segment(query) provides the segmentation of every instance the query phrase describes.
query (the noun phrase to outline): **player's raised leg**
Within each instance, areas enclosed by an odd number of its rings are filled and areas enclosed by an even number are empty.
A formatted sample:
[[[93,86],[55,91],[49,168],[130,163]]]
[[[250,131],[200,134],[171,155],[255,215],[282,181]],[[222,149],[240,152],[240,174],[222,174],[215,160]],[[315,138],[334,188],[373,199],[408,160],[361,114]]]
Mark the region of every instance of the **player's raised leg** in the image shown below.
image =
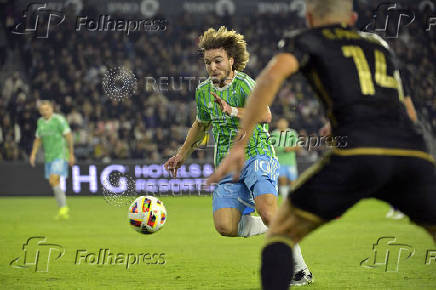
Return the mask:
[[[213,211],[215,228],[217,232],[224,236],[234,237],[238,236],[243,237],[248,237],[265,233],[267,230],[267,226],[262,221],[261,217],[248,215],[250,214],[242,215],[242,214],[247,207],[254,207],[254,205],[247,200],[242,200],[240,196],[249,196],[250,194],[249,190],[243,182],[232,183],[230,179],[224,179],[216,188],[213,195]]]
[[[238,200],[238,192],[242,190],[246,190],[243,184],[239,183],[232,183],[227,179],[218,184],[214,191],[213,196],[213,216],[215,228],[217,232],[223,236],[235,237],[238,236],[238,224],[241,218],[243,207]]]

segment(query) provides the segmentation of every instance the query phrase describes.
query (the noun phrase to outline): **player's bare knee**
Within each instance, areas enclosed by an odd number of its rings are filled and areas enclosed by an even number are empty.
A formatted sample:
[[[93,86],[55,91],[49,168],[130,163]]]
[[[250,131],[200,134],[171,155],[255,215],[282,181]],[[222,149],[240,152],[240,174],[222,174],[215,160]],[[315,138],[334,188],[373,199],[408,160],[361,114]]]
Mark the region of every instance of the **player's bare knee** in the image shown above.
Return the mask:
[[[216,231],[221,235],[223,236],[227,236],[232,237],[237,236],[237,228],[236,228],[231,225],[223,223],[216,223],[215,226]]]

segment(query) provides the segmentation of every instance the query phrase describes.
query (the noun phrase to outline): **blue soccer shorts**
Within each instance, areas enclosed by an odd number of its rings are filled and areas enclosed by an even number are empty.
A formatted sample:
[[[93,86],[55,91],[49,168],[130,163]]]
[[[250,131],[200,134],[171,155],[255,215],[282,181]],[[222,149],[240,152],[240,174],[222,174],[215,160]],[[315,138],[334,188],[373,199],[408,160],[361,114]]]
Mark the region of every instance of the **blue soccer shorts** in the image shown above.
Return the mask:
[[[284,177],[291,181],[295,181],[297,179],[298,175],[298,171],[296,166],[286,166],[280,165],[279,173],[279,177]]]
[[[68,163],[63,159],[55,159],[54,161],[45,163],[45,178],[48,179],[50,178],[50,175],[55,174],[63,177],[66,178],[68,177]]]
[[[257,155],[247,160],[242,170],[239,182],[233,183],[230,175],[227,176],[220,181],[214,191],[213,196],[213,211],[222,208],[237,208],[242,214],[244,211],[246,207],[255,208],[254,199],[256,197],[265,194],[272,194],[277,196],[279,163],[275,158],[264,155]]]

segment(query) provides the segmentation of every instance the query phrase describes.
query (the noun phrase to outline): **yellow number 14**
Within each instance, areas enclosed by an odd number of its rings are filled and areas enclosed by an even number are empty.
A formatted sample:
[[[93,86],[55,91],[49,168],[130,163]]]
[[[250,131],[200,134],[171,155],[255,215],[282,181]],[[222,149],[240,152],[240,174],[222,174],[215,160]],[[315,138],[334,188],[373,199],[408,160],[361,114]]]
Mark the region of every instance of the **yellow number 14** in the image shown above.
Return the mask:
[[[343,46],[342,49],[343,55],[346,57],[351,57],[353,60],[357,69],[358,73],[361,90],[364,95],[375,95],[375,89],[370,69],[366,58],[363,51],[361,47],[355,46]],[[380,86],[386,88],[393,88],[398,90],[400,100],[404,98],[402,86],[398,71],[395,71],[393,76],[387,76],[387,68],[385,55],[380,51],[376,49],[374,52],[375,54],[375,82]]]

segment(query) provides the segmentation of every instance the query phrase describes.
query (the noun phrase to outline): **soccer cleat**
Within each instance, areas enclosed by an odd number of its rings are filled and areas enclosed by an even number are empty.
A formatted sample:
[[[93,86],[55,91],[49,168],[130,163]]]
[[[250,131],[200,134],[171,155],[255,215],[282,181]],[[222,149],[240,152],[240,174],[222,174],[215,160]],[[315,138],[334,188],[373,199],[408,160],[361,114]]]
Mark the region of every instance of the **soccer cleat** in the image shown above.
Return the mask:
[[[65,207],[60,208],[58,214],[55,218],[57,220],[64,220],[69,219],[69,209],[66,205]]]
[[[395,210],[391,207],[387,213],[386,216],[386,218],[392,218],[395,212]]]
[[[391,217],[392,219],[397,220],[402,219],[406,216],[401,212],[399,211],[395,211],[394,215]]]
[[[291,279],[290,286],[301,286],[311,284],[313,281],[312,273],[307,269],[303,270],[301,270],[296,273],[295,274],[293,278]]]
[[[394,208],[390,208],[390,209],[386,215],[386,218],[397,220],[402,219],[406,216],[402,213],[402,212]]]

